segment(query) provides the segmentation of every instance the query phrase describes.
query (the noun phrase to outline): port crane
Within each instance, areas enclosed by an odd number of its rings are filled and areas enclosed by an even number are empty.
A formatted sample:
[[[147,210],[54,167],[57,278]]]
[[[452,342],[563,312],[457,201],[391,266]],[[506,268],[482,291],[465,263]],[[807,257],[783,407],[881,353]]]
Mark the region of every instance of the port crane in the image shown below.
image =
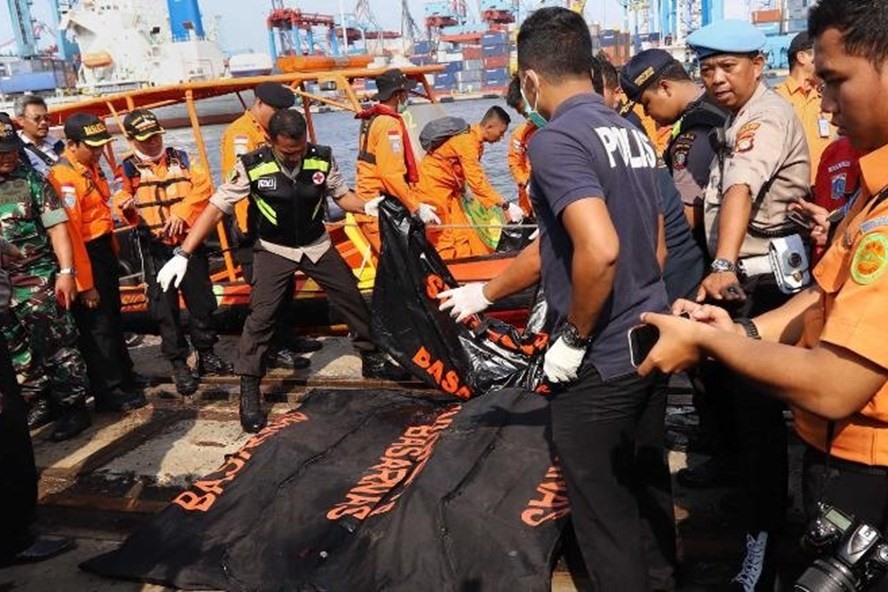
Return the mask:
[[[70,3],[66,0],[50,0],[49,3],[52,13],[54,27],[38,21],[33,16],[31,10],[32,0],[7,0],[8,9],[15,39],[3,43],[0,47],[14,43],[16,47],[16,55],[22,58],[28,59],[48,54],[58,54],[59,58],[66,60],[72,58],[77,52],[77,47],[66,38],[64,31],[59,30],[58,25],[62,17],[70,8]],[[43,35],[55,36],[55,44],[45,50],[39,50],[38,43]]]

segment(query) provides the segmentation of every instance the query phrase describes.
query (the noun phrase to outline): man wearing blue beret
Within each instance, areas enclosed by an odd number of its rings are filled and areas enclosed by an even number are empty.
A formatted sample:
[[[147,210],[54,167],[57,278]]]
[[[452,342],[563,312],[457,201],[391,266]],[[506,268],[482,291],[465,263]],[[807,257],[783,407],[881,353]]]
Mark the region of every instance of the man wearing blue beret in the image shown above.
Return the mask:
[[[738,321],[775,309],[810,282],[805,248],[793,223],[787,219],[787,204],[807,196],[810,182],[809,154],[803,127],[789,104],[763,84],[765,35],[751,24],[741,21],[723,20],[697,30],[687,40],[699,59],[702,79],[708,93],[730,113],[704,198],[704,220],[707,242],[713,262],[696,298],[728,306]],[[733,583],[746,592],[772,589],[776,578],[775,537],[783,526],[787,497],[787,438],[782,404],[766,395],[757,385],[739,378],[726,377],[723,383],[731,386],[724,395],[729,402],[740,466],[743,514],[742,519],[747,535],[745,560]],[[785,262],[797,263],[788,271]]]

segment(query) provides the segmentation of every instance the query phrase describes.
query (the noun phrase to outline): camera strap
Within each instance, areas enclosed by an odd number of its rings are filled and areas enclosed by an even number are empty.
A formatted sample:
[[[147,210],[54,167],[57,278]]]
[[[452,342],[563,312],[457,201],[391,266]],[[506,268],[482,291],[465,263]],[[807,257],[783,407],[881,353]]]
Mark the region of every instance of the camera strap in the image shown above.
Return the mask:
[[[826,431],[825,447],[824,470],[824,476],[821,482],[818,495],[819,500],[824,501],[825,497],[827,484],[830,477],[831,469],[831,447],[835,433],[835,422],[831,420],[827,422]]]

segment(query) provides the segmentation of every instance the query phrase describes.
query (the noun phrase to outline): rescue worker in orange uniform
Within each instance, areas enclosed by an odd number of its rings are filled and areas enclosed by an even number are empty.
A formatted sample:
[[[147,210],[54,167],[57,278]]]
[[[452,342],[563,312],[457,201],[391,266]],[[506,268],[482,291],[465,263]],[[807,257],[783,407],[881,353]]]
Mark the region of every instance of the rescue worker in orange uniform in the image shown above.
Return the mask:
[[[420,177],[409,135],[401,114],[406,109],[409,90],[416,86],[416,81],[408,79],[400,69],[390,69],[376,78],[378,104],[356,115],[362,121],[360,131],[356,178],[356,193],[365,203],[382,196],[392,196],[426,224],[440,224],[435,207],[418,201],[413,188]],[[380,250],[378,218],[356,213],[355,218],[377,256]]]
[[[68,215],[68,227],[74,253],[75,278],[79,295],[72,309],[80,335],[80,348],[86,363],[91,390],[95,397],[97,410],[126,411],[144,406],[147,402],[139,387],[139,378],[133,371],[133,365],[123,336],[118,272],[119,266],[113,232],[110,187],[98,162],[103,151],[112,139],[104,123],[94,115],[76,112],[65,121],[66,149],[57,163],[51,168],[47,179],[60,197]]]
[[[532,204],[527,190],[531,177],[531,167],[527,153],[527,149],[530,141],[535,132],[539,129],[533,122],[526,120],[520,124],[511,136],[507,156],[507,160],[510,171],[518,187],[518,203],[527,218],[534,218]],[[527,106],[522,97],[519,78],[515,76],[511,81],[507,91],[506,101],[509,106],[519,113],[522,117],[526,117]]]
[[[189,271],[178,290],[162,291],[156,281],[156,271],[176,252],[188,230],[207,205],[212,192],[211,183],[206,169],[198,163],[193,163],[184,151],[164,146],[163,135],[165,131],[151,111],[136,110],[129,113],[123,121],[124,130],[133,147],[133,152],[122,160],[116,175],[122,182],[122,189],[113,198],[124,220],[135,226],[145,259],[148,301],[150,314],[159,325],[162,340],[161,353],[170,361],[177,390],[183,397],[192,394],[198,389],[198,382],[186,363],[189,349],[180,321],[179,298],[180,290],[188,310],[191,342],[198,354],[197,375],[224,375],[233,373],[233,367],[213,352],[217,337],[212,317],[217,305],[211,282],[206,252],[202,247],[193,254]]]
[[[231,174],[240,156],[269,144],[267,128],[271,118],[278,110],[291,108],[295,102],[295,97],[290,89],[278,83],[262,82],[254,88],[255,101],[245,113],[226,128],[221,141],[221,166],[224,179]],[[291,322],[287,313],[294,285],[289,298],[284,299],[272,345],[266,354],[269,366],[295,370],[307,368],[310,364],[307,358],[296,355],[294,351],[310,352],[321,349],[320,341],[305,339],[293,339]],[[245,281],[252,282],[253,252],[255,237],[248,236],[247,213],[247,199],[235,206],[235,220],[230,226],[236,258],[242,269]]]
[[[788,58],[791,70],[784,81],[774,87],[774,91],[790,102],[803,125],[809,150],[812,176],[811,185],[815,183],[819,163],[825,150],[837,137],[835,129],[831,126],[829,117],[823,110],[821,104],[822,100],[818,79],[814,70],[813,41],[807,32],[801,32],[793,38],[788,49]]]
[[[522,210],[517,204],[505,200],[491,184],[480,162],[484,143],[495,143],[501,140],[508,128],[510,121],[508,114],[500,107],[494,106],[487,111],[480,123],[472,126],[448,139],[441,145],[423,157],[420,168],[420,180],[417,186],[417,194],[424,200],[433,204],[444,226],[453,224],[454,228],[445,228],[433,241],[442,259],[449,259],[488,254],[493,251],[481,238],[475,230],[463,207],[462,200],[467,188],[471,190],[472,198],[478,200],[486,207],[501,206],[510,222],[522,222],[524,215]]]
[[[803,507],[810,520],[821,514],[816,502],[825,502],[880,533],[888,528],[888,355],[884,337],[888,326],[884,303],[888,280],[888,133],[884,106],[874,105],[873,98],[888,92],[886,77],[888,33],[883,24],[888,18],[886,3],[851,3],[846,0],[820,0],[808,13],[809,30],[814,40],[816,70],[824,74],[823,109],[864,156],[860,157],[861,190],[835,234],[835,239],[813,272],[815,283],[776,309],[751,319],[731,319],[723,309],[684,301],[673,307],[673,314],[690,313],[691,319],[645,313],[642,320],[659,328],[659,339],[638,372],[674,372],[708,358],[716,359],[792,407],[796,432],[805,445],[802,476]],[[887,590],[888,580],[883,576],[861,584],[863,589]],[[859,38],[869,40],[862,47]]]

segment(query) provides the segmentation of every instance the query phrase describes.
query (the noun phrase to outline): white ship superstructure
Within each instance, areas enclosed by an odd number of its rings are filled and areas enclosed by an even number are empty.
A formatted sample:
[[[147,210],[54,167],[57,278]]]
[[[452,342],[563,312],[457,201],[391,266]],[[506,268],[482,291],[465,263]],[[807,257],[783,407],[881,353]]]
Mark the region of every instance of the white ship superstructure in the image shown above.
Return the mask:
[[[219,78],[225,75],[225,57],[209,33],[204,37],[198,33],[203,29],[188,22],[182,23],[187,34],[174,39],[166,0],[82,0],[63,16],[59,26],[72,35],[80,49],[79,86],[88,93],[118,92],[143,87]]]

